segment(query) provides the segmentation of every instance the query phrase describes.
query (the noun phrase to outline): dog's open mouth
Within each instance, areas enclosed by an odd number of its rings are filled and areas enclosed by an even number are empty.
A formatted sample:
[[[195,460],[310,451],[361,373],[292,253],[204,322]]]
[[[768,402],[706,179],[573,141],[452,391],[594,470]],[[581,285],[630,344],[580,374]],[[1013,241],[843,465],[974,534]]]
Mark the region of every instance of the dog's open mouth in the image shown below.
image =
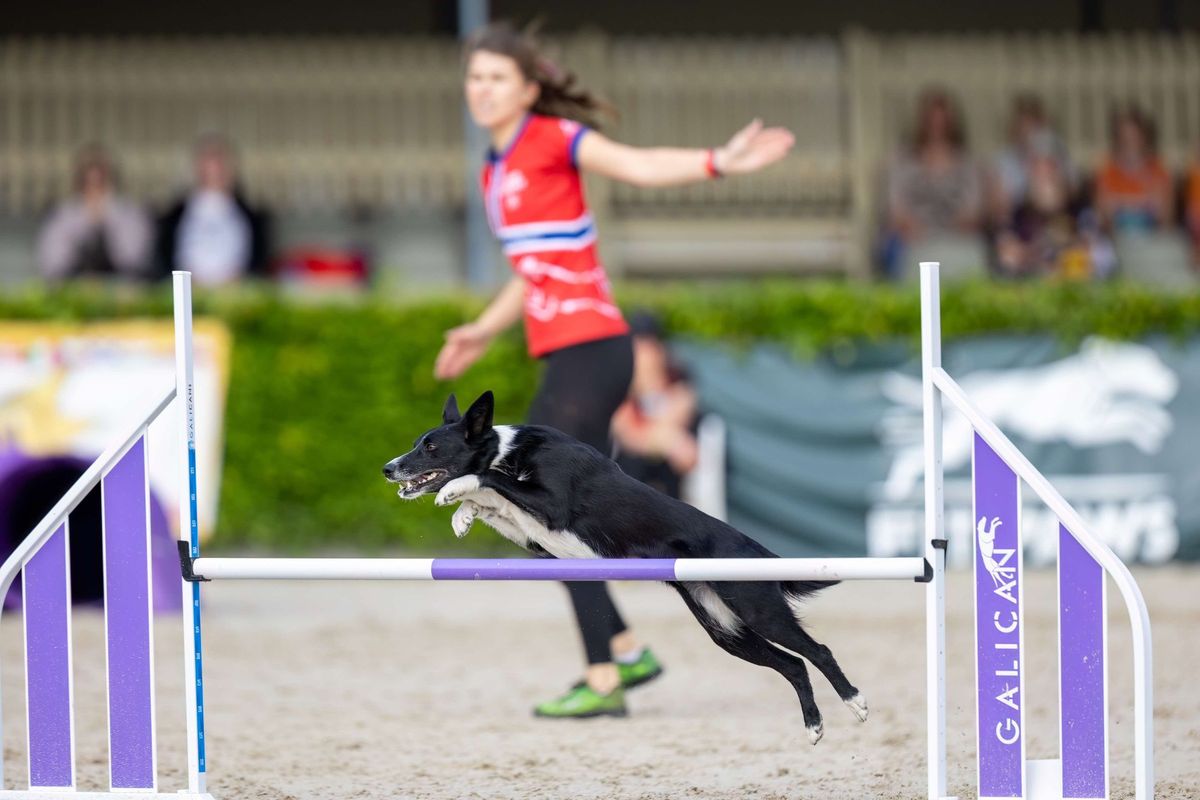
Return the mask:
[[[423,473],[411,479],[400,481],[399,495],[406,498],[414,497],[422,493],[426,487],[444,477],[448,474],[445,470],[436,469]]]

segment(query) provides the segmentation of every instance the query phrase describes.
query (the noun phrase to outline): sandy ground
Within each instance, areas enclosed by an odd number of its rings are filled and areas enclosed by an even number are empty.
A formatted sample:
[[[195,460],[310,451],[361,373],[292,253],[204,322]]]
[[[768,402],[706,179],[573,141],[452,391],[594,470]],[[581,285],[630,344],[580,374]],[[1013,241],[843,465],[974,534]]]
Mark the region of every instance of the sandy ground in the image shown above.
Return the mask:
[[[808,745],[794,693],[778,675],[730,658],[711,644],[670,589],[650,584],[619,584],[615,591],[628,619],[667,664],[667,675],[630,695],[632,715],[624,720],[544,721],[531,718],[530,705],[567,686],[580,670],[579,650],[562,589],[553,583],[335,583],[225,583],[204,585],[209,791],[223,798],[866,798],[923,798],[925,729],[922,592],[911,584],[846,584],[812,601],[808,627],[835,652],[849,677],[869,698],[872,718],[860,725],[820,677],[814,679],[827,726],[824,741]],[[1138,572],[1154,621],[1158,798],[1200,798],[1200,695],[1192,676],[1200,665],[1200,570],[1171,569]],[[1054,590],[1050,572],[1027,575],[1026,630],[1029,757],[1052,757],[1057,749]],[[975,797],[969,576],[952,573],[949,590],[950,789],[964,799]],[[85,608],[75,615],[79,788],[107,788],[101,613]],[[156,629],[160,785],[170,792],[183,786],[184,745],[179,622],[168,617]],[[1132,797],[1131,662],[1127,618],[1110,585],[1111,756],[1113,797]],[[4,656],[3,703],[7,788],[25,786],[24,717],[19,618],[10,612],[0,633]]]

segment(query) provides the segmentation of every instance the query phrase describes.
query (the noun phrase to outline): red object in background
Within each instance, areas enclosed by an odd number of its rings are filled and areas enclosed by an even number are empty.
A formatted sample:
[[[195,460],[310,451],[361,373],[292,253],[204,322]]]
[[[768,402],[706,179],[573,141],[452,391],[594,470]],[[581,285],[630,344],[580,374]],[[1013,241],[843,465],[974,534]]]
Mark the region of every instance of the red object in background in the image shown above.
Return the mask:
[[[277,260],[275,274],[281,281],[346,285],[364,285],[368,278],[367,260],[363,252],[319,247],[298,247],[284,252]]]

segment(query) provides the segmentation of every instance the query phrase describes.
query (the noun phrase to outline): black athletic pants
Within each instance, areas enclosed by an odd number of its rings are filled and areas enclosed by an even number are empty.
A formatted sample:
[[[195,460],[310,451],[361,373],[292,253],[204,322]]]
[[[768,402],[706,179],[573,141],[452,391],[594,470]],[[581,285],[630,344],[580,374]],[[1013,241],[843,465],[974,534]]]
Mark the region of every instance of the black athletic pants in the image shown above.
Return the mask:
[[[631,337],[625,335],[566,347],[544,356],[545,369],[541,384],[530,408],[529,422],[553,427],[594,447],[606,456],[611,456],[612,450],[609,434],[611,418],[626,397],[632,377],[633,358]],[[626,626],[610,597],[605,583],[597,581],[563,582],[570,595],[583,641],[587,662],[593,664],[612,661],[610,638],[625,630]]]

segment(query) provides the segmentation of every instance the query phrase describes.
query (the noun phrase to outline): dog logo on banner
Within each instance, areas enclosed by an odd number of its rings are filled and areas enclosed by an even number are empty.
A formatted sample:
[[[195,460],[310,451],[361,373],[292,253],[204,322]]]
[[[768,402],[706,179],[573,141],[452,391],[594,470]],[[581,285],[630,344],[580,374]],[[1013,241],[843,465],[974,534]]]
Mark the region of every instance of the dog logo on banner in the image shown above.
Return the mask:
[[[1122,559],[1157,564],[1176,556],[1180,548],[1180,507],[1172,489],[1178,479],[1170,473],[1177,455],[1166,450],[1176,426],[1171,405],[1181,397],[1181,378],[1154,347],[1136,343],[1116,343],[1092,338],[1067,357],[1028,366],[969,370],[958,381],[980,412],[1020,445],[1037,445],[1037,455],[1067,473],[1049,476],[1060,481],[1063,493]],[[923,482],[925,462],[922,381],[900,371],[884,371],[878,385],[885,404],[876,429],[885,454],[883,480],[871,485],[866,523],[868,555],[880,557],[910,555],[924,548]],[[949,402],[944,404],[942,439],[946,499],[946,529],[964,537],[965,547],[950,546],[947,562],[966,567],[983,547],[977,514],[966,501],[974,433],[972,423]],[[1054,564],[1059,520],[1032,496],[1024,504],[1027,564]],[[1094,453],[1092,448],[1127,447],[1138,455],[1125,459],[1121,451]],[[989,522],[983,522],[982,538],[988,538]],[[999,554],[992,561],[1004,564]]]
[[[1093,338],[1086,341],[1077,354],[1038,366],[971,372],[959,382],[984,415],[1006,432],[1034,442],[1061,442],[1078,449],[1125,443],[1150,456],[1160,452],[1174,425],[1167,405],[1178,393],[1180,380],[1151,347],[1135,343],[1116,343]],[[919,423],[922,406],[921,380],[895,371],[884,376],[880,387],[885,397],[898,405],[884,419],[884,436],[895,442],[895,454],[882,488],[884,496],[895,501],[917,493],[924,473],[924,446]],[[965,417],[950,409],[944,418],[943,443],[944,470],[953,471],[965,467],[970,459],[973,428]]]
[[[998,594],[1006,597],[1015,581],[1015,567],[1006,565],[1016,551],[1012,549],[995,549],[996,529],[1003,523],[999,517],[993,517],[989,525],[987,516],[982,516],[976,526],[977,544],[983,564],[994,583]],[[997,556],[1002,558],[997,562]]]

